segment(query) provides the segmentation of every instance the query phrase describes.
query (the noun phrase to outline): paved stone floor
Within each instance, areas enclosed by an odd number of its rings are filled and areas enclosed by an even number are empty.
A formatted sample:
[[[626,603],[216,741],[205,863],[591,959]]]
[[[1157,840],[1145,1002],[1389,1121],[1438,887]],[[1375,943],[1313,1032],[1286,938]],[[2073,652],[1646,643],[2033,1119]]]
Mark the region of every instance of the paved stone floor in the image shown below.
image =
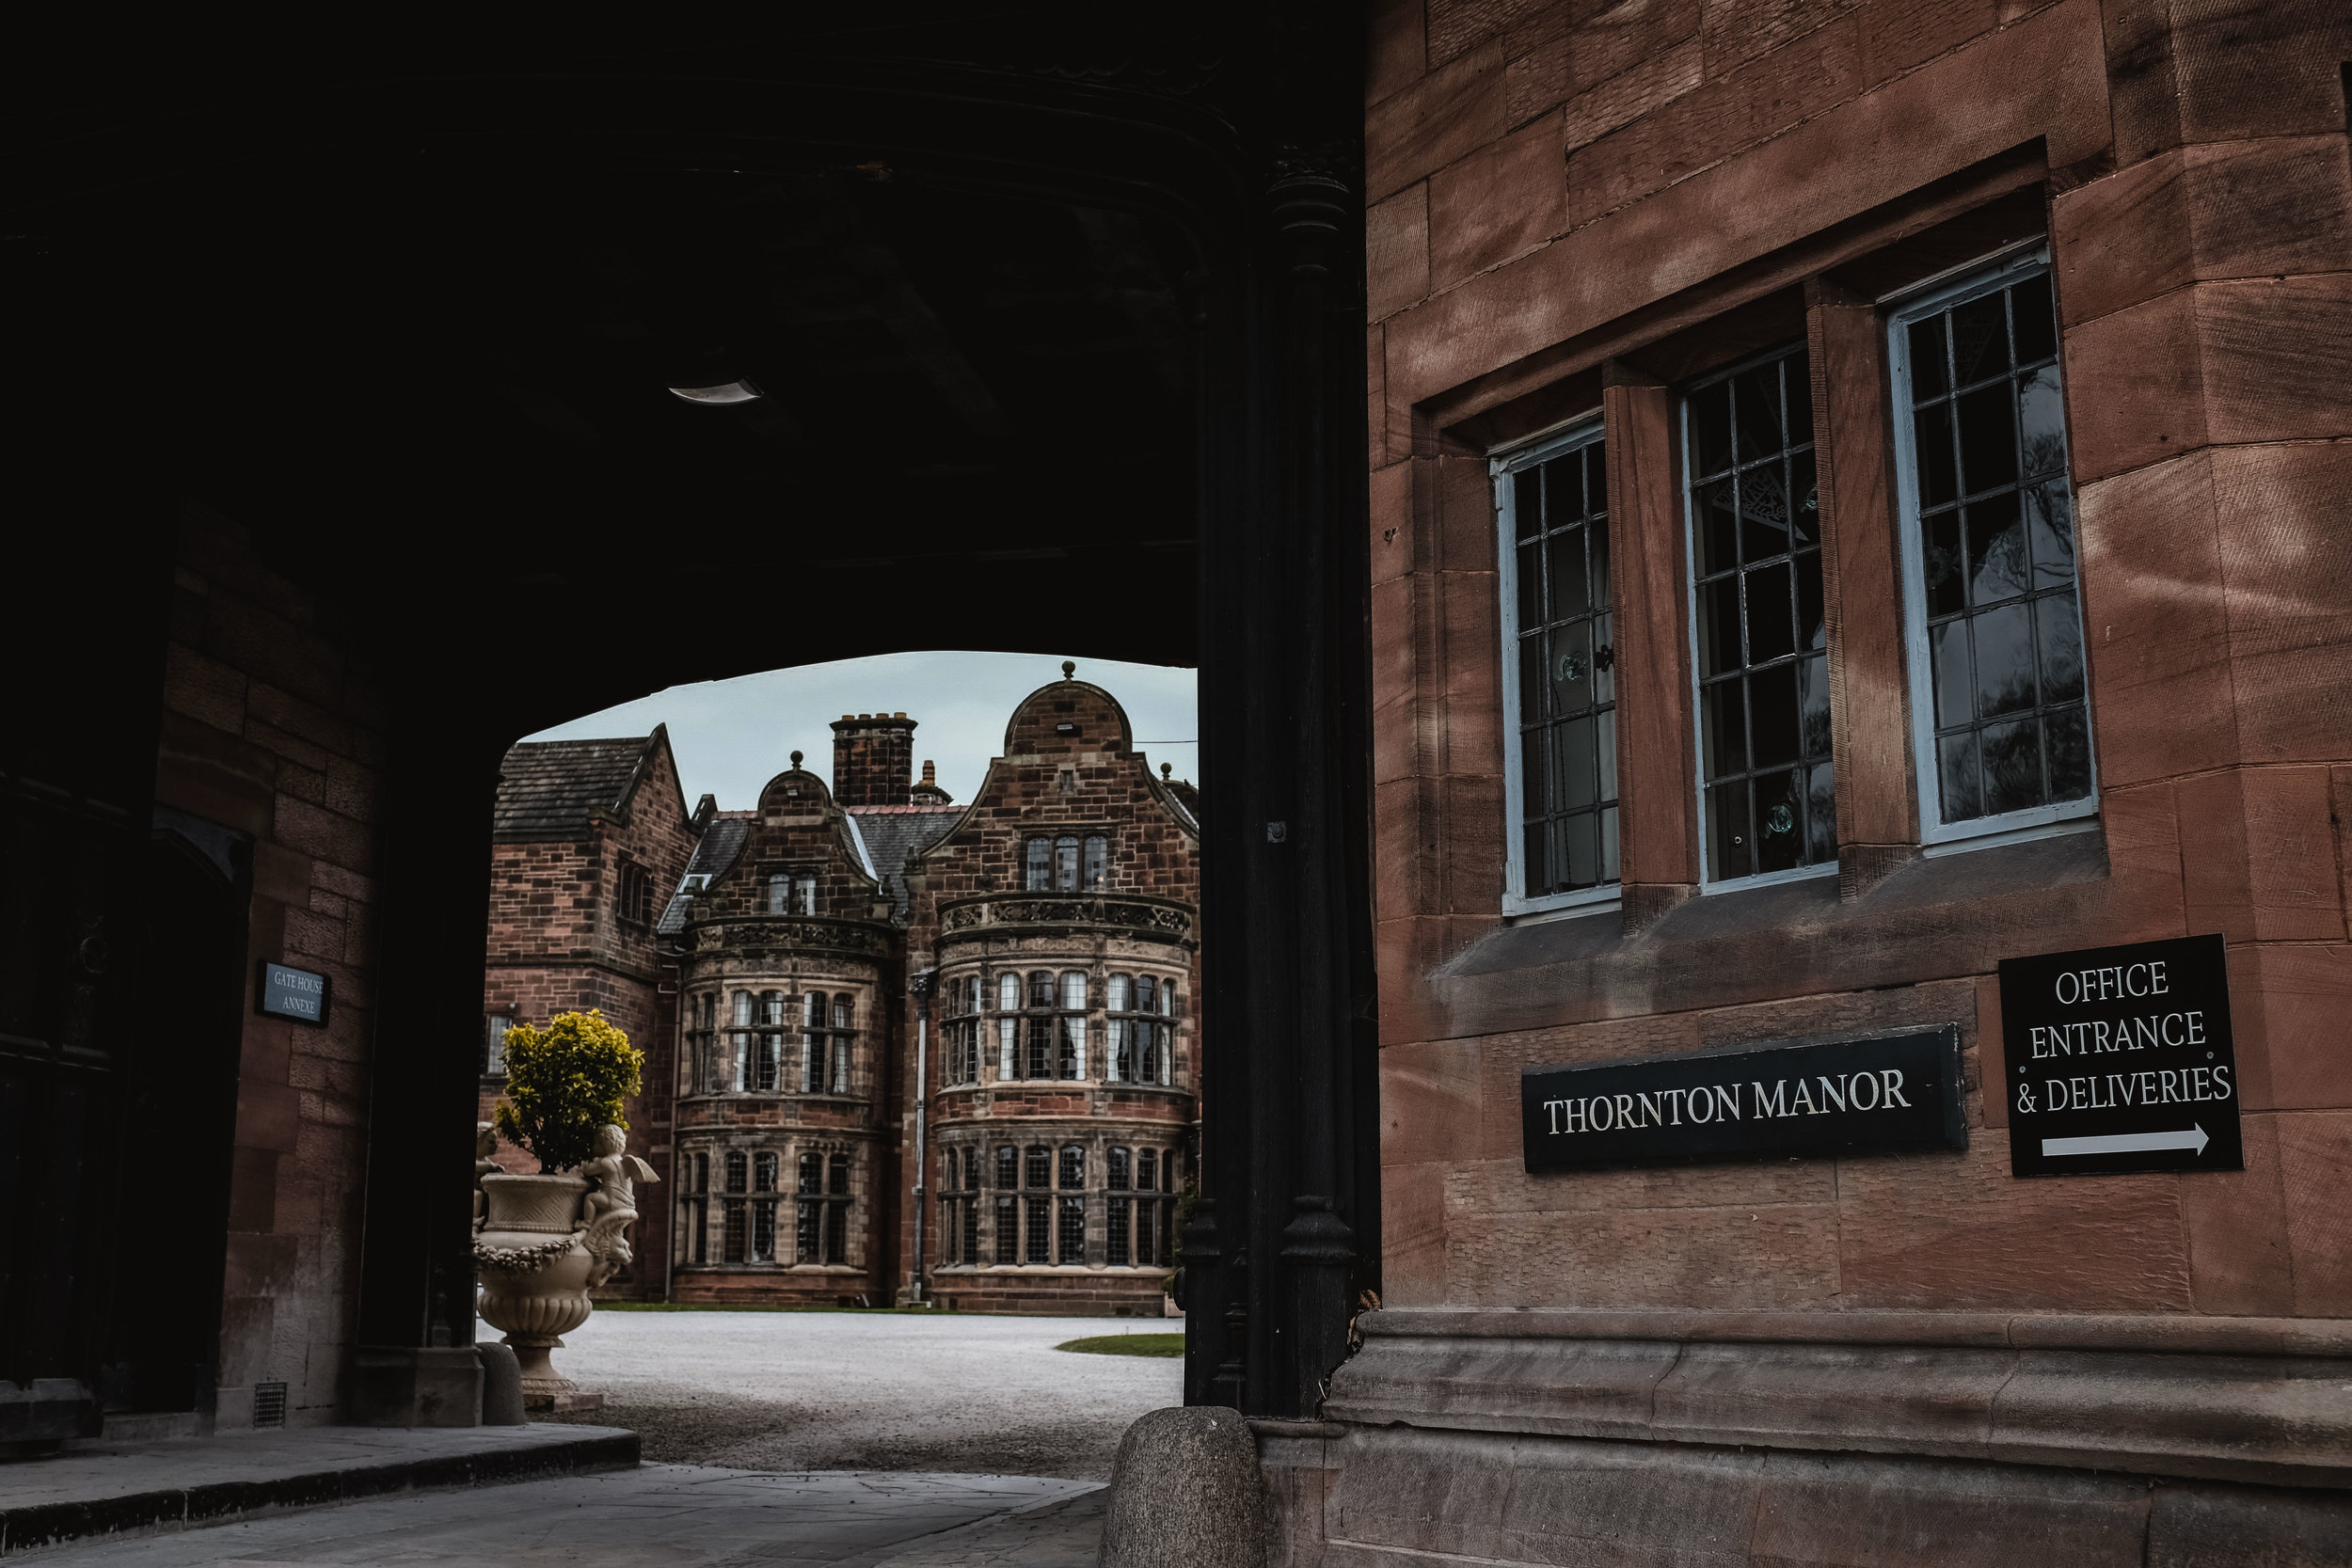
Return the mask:
[[[645,1460],[753,1470],[918,1470],[1107,1480],[1118,1439],[1147,1410],[1182,1402],[1181,1360],[1056,1352],[1058,1342],[1100,1334],[1169,1332],[1182,1324],[1161,1321],[899,1314],[605,1311],[596,1314],[554,1354],[559,1370],[608,1397],[604,1410],[577,1417],[581,1422],[631,1428],[642,1434]]]
[[[815,1313],[600,1312],[557,1354],[557,1366],[609,1403],[577,1423],[637,1429],[649,1463],[639,1469],[391,1496],[26,1552],[26,1563],[108,1563],[157,1568],[222,1563],[275,1568],[349,1563],[431,1564],[823,1564],[868,1568],[1092,1568],[1108,1495],[1102,1489],[1120,1436],[1138,1415],[1181,1401],[1180,1361],[1066,1353],[1052,1348],[1066,1339],[1123,1332],[1166,1332],[1169,1323],[1141,1321]],[[368,1433],[291,1433],[215,1442],[215,1466],[275,1445],[309,1447],[372,1443]],[[570,1425],[528,1428],[551,1437]]]
[[[501,1568],[564,1564],[590,1568],[698,1568],[735,1563],[768,1568],[1092,1568],[1106,1494],[1092,1483],[1046,1478],[863,1472],[763,1474],[717,1468],[650,1465],[632,1471],[387,1497],[142,1536],[56,1547],[8,1560],[48,1568],[95,1563],[116,1568],[191,1568],[239,1563],[248,1568],[322,1568],[330,1564],[495,1564]]]

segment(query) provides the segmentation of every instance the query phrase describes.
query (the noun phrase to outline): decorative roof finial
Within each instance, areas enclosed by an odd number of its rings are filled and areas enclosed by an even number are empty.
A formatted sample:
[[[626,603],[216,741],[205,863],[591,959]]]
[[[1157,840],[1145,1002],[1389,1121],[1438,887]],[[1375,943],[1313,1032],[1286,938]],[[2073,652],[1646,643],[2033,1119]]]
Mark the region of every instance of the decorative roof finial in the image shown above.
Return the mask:
[[[791,764],[796,770],[802,766],[804,753],[797,750],[790,753]]]
[[[1073,678],[1075,666],[1074,661],[1066,660],[1061,663],[1062,673],[1066,680]]]
[[[1164,782],[1172,778],[1172,763],[1164,762],[1161,767],[1161,771]]]

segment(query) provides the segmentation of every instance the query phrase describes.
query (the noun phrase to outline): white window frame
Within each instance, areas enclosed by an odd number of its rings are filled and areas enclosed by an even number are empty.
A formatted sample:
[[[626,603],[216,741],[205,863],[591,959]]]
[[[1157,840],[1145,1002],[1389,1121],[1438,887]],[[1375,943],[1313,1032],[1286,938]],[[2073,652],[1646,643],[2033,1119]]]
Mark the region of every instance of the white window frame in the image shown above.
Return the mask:
[[[1520,736],[1517,607],[1516,486],[1510,481],[1515,474],[1584,447],[1604,445],[1605,432],[1599,409],[1594,409],[1530,441],[1490,453],[1489,466],[1496,503],[1503,728],[1505,873],[1502,897],[1503,915],[1517,917],[1560,912],[1581,914],[1617,911],[1622,901],[1622,839],[1620,840],[1620,879],[1588,889],[1538,896],[1526,895],[1524,787]],[[1621,622],[1621,609],[1613,602],[1616,575],[1613,538],[1611,615]],[[1623,758],[1619,758],[1619,823],[1623,825]],[[1616,498],[1612,494],[1610,516],[1614,517]]]
[[[2099,814],[2100,791],[2096,722],[2090,690],[2088,626],[2084,626],[2086,729],[2090,747],[2090,794],[2077,800],[1948,824],[1943,822],[1934,732],[1934,715],[1914,422],[1911,417],[1909,327],[1915,321],[2042,273],[2054,273],[2048,242],[2037,241],[1983,259],[1883,299],[1896,474],[1912,743],[1922,849],[1929,855],[2018,843],[2083,830]],[[2077,546],[2076,603],[2081,614],[2080,513],[2073,511]],[[2066,472],[2071,504],[2074,499],[2070,429]],[[2060,382],[2063,393],[2066,373],[2061,338]]]
[[[1677,481],[1684,534],[1682,570],[1690,677],[1687,689],[1690,709],[1695,841],[1700,895],[1707,895],[1837,876],[1840,868],[1839,855],[1820,863],[1728,879],[1712,878],[1707,853],[1708,827],[1702,671],[1697,638],[1700,610],[1696,595],[1698,573],[1691,471],[1691,393],[1727,380],[1750,369],[1783,358],[1792,351],[1788,340],[1690,382],[1676,393]],[[1834,758],[1837,716],[1834,709],[1831,718]],[[1825,618],[1829,610],[1829,583],[1823,582]],[[1818,475],[1821,450],[1818,437],[1814,443]],[[1826,575],[1828,545],[1824,539],[1822,549]]]

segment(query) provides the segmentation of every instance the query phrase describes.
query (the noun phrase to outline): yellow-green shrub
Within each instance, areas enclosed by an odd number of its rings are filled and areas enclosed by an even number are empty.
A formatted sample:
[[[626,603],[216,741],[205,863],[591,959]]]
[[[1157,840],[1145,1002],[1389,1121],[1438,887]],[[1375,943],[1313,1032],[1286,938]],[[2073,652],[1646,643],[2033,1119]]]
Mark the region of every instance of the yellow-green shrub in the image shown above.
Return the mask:
[[[540,1159],[542,1173],[559,1173],[593,1158],[596,1129],[608,1123],[625,1128],[624,1101],[640,1090],[644,1054],[630,1045],[625,1033],[593,1010],[559,1014],[543,1029],[517,1022],[505,1035],[506,1088],[495,1113],[498,1132]]]

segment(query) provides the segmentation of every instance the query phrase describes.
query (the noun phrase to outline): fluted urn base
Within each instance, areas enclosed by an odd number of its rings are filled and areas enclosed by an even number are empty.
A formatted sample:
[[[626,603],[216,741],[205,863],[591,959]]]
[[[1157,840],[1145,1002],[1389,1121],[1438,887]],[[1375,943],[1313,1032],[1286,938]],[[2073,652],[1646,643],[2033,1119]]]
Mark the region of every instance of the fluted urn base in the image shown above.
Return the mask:
[[[580,1409],[600,1406],[601,1397],[581,1394],[577,1385],[552,1369],[550,1353],[564,1344],[561,1336],[585,1323],[592,1311],[588,1282],[596,1261],[574,1229],[589,1182],[576,1176],[493,1176],[483,1179],[487,1212],[474,1247],[477,1270],[484,1288],[478,1309],[483,1320],[504,1331],[504,1342],[517,1354],[525,1409]]]

